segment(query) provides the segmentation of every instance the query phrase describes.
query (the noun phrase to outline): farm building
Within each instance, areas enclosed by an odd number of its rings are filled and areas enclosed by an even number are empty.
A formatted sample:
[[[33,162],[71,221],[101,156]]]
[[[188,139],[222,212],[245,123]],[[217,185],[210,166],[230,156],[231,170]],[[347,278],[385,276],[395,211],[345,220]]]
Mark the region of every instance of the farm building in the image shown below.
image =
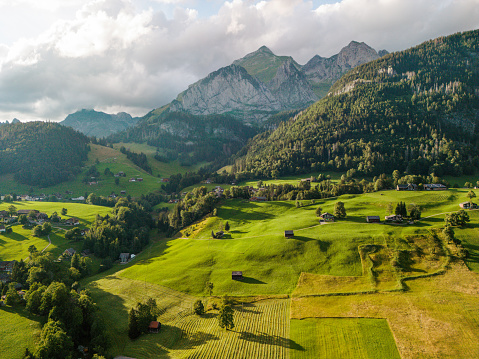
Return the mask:
[[[397,191],[404,191],[408,190],[409,191],[413,191],[418,190],[418,186],[415,184],[409,183],[407,184],[398,184],[396,188]]]
[[[366,219],[368,223],[379,223],[380,221],[380,217],[378,216],[367,216]]]
[[[424,189],[427,190],[433,190],[437,191],[438,190],[447,190],[447,187],[445,185],[441,184],[424,184]]]
[[[294,237],[294,231],[292,230],[285,230],[284,232],[284,236],[287,238],[291,238]]]
[[[0,261],[0,272],[7,272],[11,273],[13,270],[14,265],[16,261],[17,260],[13,260],[11,261]]]
[[[389,222],[402,222],[402,216],[400,215],[388,215],[390,216],[385,216],[385,220]]]
[[[73,256],[76,252],[77,251],[73,248],[70,248],[66,249],[63,253],[64,255]]]
[[[120,261],[120,263],[128,263],[130,257],[130,253],[120,253],[119,257]]]
[[[241,280],[243,279],[243,275],[242,271],[232,271],[232,279],[235,280]]]
[[[3,224],[0,224],[0,232],[6,232],[6,228],[5,227]]]
[[[267,198],[263,196],[253,196],[255,197],[251,197],[250,200],[253,201],[259,202],[263,202],[267,201]]]
[[[335,216],[327,212],[320,215],[320,221],[329,222],[334,222],[335,218],[333,217]]]
[[[464,209],[477,209],[478,207],[476,203],[468,202],[462,202],[464,203],[460,203],[459,206]]]
[[[9,212],[5,211],[6,210],[1,210],[0,213],[0,218],[10,217],[9,216]]]
[[[149,325],[148,330],[149,328],[149,333],[158,333],[161,328],[161,323],[157,321],[152,321]]]
[[[78,225],[79,223],[79,222],[78,218],[72,217],[64,221],[65,225],[72,225],[70,226]]]
[[[39,213],[39,211],[37,210],[26,209],[22,209],[17,211],[17,215],[19,216],[23,214],[28,215],[32,210],[35,213]]]

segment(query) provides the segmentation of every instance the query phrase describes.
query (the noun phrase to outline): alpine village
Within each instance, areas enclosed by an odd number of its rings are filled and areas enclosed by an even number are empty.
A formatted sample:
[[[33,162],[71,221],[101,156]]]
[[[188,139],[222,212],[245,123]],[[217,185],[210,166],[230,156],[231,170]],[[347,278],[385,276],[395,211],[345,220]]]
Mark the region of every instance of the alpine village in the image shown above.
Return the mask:
[[[0,357],[12,359],[87,358],[306,358],[479,358],[479,133],[479,29],[432,39],[400,52],[377,51],[363,42],[352,41],[330,58],[315,56],[303,66],[289,56],[278,56],[265,45],[189,86],[175,100],[140,117],[89,110],[74,112],[61,122],[9,121],[0,124]]]

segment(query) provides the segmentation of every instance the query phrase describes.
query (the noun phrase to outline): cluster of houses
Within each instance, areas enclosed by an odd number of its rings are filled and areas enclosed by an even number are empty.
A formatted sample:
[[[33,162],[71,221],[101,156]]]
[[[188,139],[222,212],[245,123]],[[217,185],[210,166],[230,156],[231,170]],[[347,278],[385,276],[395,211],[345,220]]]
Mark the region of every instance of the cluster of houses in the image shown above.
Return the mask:
[[[11,216],[10,213],[4,210],[0,211],[0,219],[4,220],[0,228],[0,232],[2,232],[2,226],[5,233],[5,228],[4,224],[7,224],[17,222],[18,216],[22,215],[26,215],[27,219],[30,224],[42,224],[53,219],[47,215],[47,214],[34,209],[21,209],[16,212],[16,217]],[[75,226],[80,224],[79,219],[75,217],[71,217],[61,222],[64,225],[71,226]],[[62,219],[58,216],[58,220]]]
[[[460,203],[459,206],[463,209],[478,209],[478,205],[476,203],[470,202],[462,202],[464,203]]]
[[[114,177],[126,177],[126,174],[122,171],[117,172],[119,173],[114,174]]]
[[[131,177],[129,180],[129,182],[143,182],[143,178],[141,177]]]
[[[417,185],[413,183],[410,183],[406,184],[399,184],[396,186],[396,190],[399,191],[416,191],[419,189],[418,185]],[[433,184],[424,184],[423,187],[424,190],[433,191],[443,190],[447,190],[447,186],[443,184],[437,183]]]

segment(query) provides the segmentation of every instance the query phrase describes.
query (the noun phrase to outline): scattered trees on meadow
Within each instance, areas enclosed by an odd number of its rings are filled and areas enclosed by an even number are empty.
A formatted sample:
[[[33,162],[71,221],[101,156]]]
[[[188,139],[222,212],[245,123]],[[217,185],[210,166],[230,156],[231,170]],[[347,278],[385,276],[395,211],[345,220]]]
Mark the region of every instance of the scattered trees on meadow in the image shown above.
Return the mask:
[[[339,219],[341,218],[345,218],[346,216],[346,210],[343,202],[339,201],[335,203],[334,210],[334,216]]]
[[[234,312],[230,305],[229,305],[225,303],[221,306],[218,317],[218,323],[221,328],[226,328],[224,329],[229,330],[234,328]]]
[[[136,308],[131,308],[129,312],[128,329],[128,334],[131,339],[136,339],[142,334],[147,332],[149,325],[151,321],[155,321],[158,315],[158,308],[155,299],[150,298],[144,303],[138,302]]]
[[[205,309],[204,305],[200,299],[199,299],[194,303],[193,308],[193,310],[195,314],[199,315],[203,315],[205,313]]]
[[[463,226],[467,224],[470,220],[469,216],[464,210],[460,210],[460,211],[447,214],[446,213],[445,220],[446,225],[455,226]]]

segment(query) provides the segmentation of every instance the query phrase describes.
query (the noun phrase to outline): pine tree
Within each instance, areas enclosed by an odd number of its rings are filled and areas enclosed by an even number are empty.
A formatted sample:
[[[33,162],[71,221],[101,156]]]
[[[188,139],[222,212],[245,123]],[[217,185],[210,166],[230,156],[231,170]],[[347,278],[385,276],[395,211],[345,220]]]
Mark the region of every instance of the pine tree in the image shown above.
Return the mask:
[[[230,230],[230,226],[228,220],[225,224],[224,229],[225,231],[229,231]]]
[[[140,333],[140,331],[138,327],[138,315],[137,311],[133,308],[132,307],[129,313],[128,331],[128,335],[131,339],[135,339],[139,337]]]
[[[226,328],[228,330],[234,328],[234,319],[233,321],[234,312],[232,308],[228,305],[223,305],[220,310],[218,317],[219,326],[222,328]]]

